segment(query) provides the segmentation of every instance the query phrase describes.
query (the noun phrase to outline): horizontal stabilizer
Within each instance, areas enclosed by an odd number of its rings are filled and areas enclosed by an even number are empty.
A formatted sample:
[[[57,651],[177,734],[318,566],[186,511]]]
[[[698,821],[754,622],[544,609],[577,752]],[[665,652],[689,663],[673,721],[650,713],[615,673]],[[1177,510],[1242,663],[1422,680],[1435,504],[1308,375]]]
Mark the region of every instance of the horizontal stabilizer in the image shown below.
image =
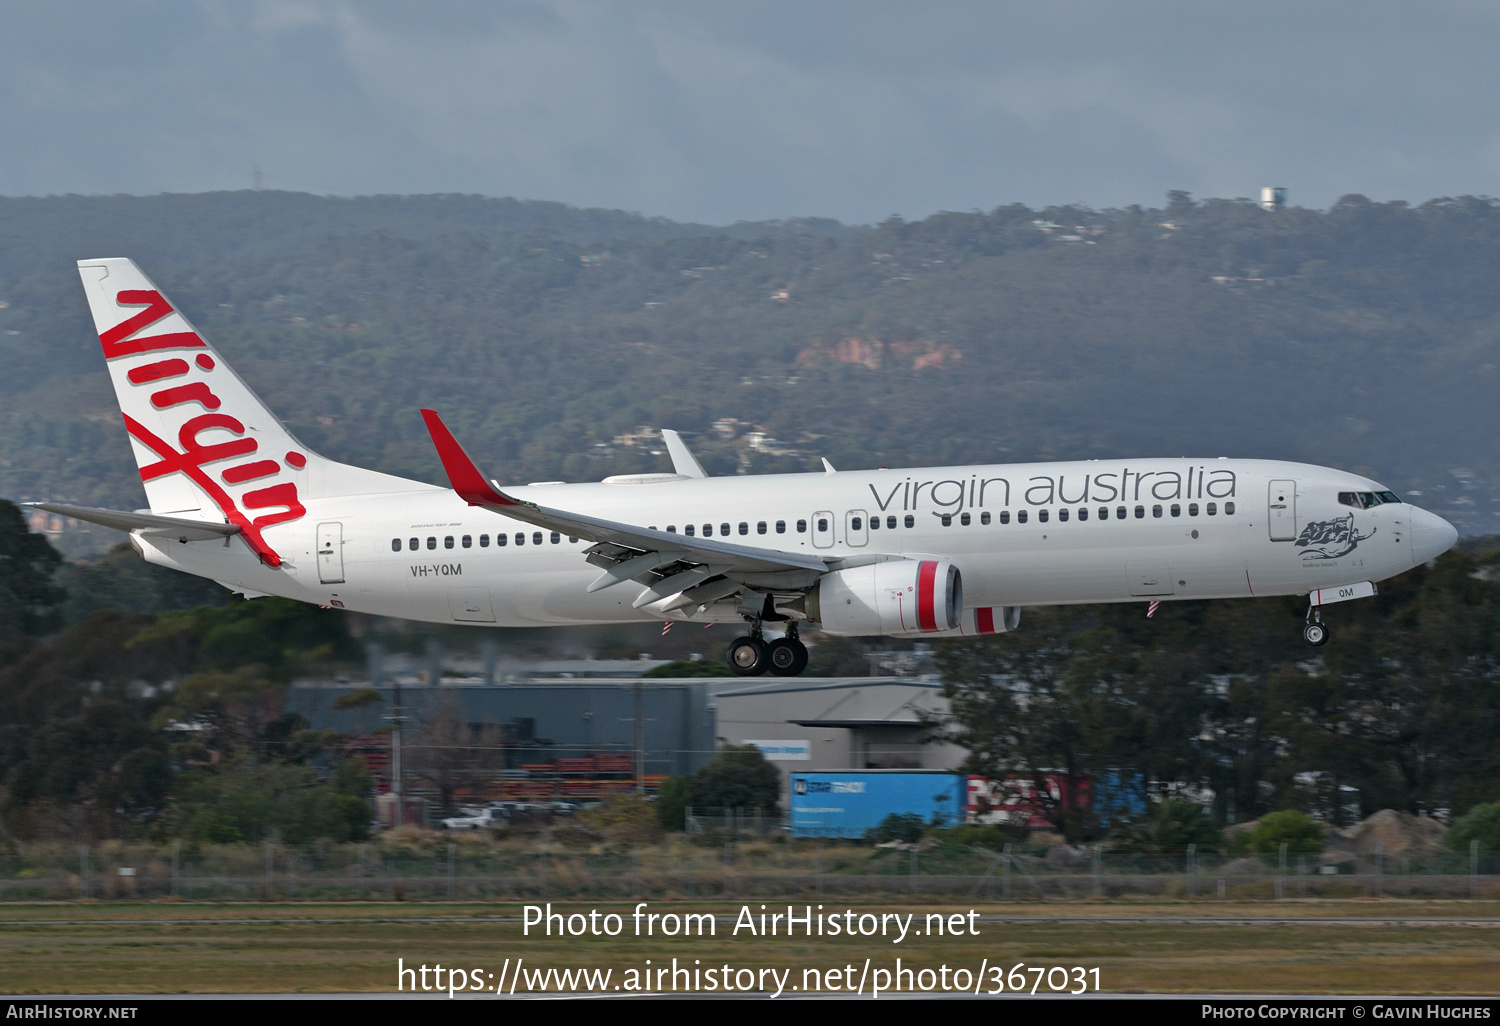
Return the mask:
[[[230,536],[242,532],[239,525],[164,516],[143,513],[120,511],[46,502],[26,503],[26,505],[49,512],[127,532],[142,530],[166,533],[187,541],[208,540]]]

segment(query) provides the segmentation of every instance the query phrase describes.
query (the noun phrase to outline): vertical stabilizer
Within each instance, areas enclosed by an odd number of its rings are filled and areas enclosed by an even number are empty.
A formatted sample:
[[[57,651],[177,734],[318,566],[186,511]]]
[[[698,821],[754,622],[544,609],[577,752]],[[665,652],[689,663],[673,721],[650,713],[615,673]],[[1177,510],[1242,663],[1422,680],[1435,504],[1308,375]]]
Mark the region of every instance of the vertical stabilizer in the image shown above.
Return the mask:
[[[409,491],[429,486],[323,459],[300,443],[130,259],[122,258],[79,261],[79,270],[152,513],[233,523],[242,527],[242,536],[262,560],[275,567],[281,560],[262,533],[306,516],[304,500],[335,495]]]

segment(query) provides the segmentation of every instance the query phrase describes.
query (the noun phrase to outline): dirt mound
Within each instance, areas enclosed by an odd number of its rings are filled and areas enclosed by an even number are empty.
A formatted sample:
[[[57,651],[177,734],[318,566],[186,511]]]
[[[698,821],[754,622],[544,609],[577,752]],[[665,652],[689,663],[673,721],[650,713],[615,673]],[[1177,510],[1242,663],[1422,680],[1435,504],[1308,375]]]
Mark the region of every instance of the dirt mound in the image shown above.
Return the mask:
[[[1402,856],[1434,853],[1442,849],[1446,828],[1434,819],[1386,809],[1379,811],[1352,827],[1330,830],[1328,838],[1328,850],[1361,855],[1374,855],[1378,847],[1388,856]]]

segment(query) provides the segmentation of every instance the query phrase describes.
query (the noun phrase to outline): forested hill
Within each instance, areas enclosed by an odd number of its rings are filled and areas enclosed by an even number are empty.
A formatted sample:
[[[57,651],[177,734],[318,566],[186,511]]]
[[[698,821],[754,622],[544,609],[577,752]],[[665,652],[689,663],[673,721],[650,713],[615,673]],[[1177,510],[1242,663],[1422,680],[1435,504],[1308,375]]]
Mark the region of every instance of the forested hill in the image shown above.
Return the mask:
[[[0,496],[135,507],[142,497],[72,263],[81,256],[135,257],[306,442],[330,456],[432,480],[440,473],[416,410],[433,405],[501,480],[589,479],[661,463],[642,446],[610,443],[641,425],[689,430],[711,473],[815,467],[825,454],[839,467],[1146,455],[1247,456],[1294,459],[1361,470],[1481,534],[1500,528],[1500,445],[1495,428],[1500,322],[1500,205],[1482,198],[1385,205],[1350,196],[1326,212],[1290,208],[1270,214],[1247,202],[1172,197],[1162,210],[1002,209],[852,229],[821,220],[714,228],[550,204],[462,197],[340,199],[251,192],[186,196],[0,199]],[[748,444],[753,427],[781,442]]]

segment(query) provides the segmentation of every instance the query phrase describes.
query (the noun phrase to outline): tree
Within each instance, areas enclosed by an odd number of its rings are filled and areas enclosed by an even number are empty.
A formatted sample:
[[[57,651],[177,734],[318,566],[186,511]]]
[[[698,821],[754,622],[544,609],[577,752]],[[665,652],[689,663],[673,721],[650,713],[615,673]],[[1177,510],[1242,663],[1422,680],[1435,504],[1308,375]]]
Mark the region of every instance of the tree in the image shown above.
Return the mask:
[[[684,828],[686,809],[691,805],[691,795],[692,781],[690,777],[682,776],[672,776],[663,781],[658,790],[655,806],[658,822],[663,829],[671,831],[680,831]]]
[[[6,500],[0,499],[0,632],[15,631],[25,634],[40,634],[56,624],[58,606],[67,596],[53,580],[53,576],[63,558],[42,535],[31,533],[18,507]]]
[[[1447,843],[1455,850],[1466,852],[1472,842],[1478,841],[1480,848],[1488,853],[1500,852],[1500,802],[1491,802],[1474,806],[1466,813],[1454,821],[1446,836]]]
[[[1288,854],[1297,855],[1322,853],[1325,841],[1325,827],[1298,810],[1283,810],[1267,814],[1260,818],[1250,833],[1249,842],[1253,851],[1264,858],[1274,858],[1278,856],[1282,843],[1286,845]]]
[[[498,767],[503,752],[498,729],[491,724],[476,728],[467,721],[458,698],[448,691],[440,695],[405,748],[410,774],[431,785],[438,793],[439,806],[446,812],[452,812],[456,793],[464,786],[477,781],[484,771]]]
[[[1185,851],[1190,844],[1205,850],[1222,845],[1223,837],[1204,808],[1196,803],[1166,798],[1152,804],[1145,815],[1110,832],[1110,847],[1115,850],[1156,855],[1176,854]]]
[[[1113,735],[1119,727],[1113,701],[1119,682],[1119,642],[1085,614],[1051,609],[1031,618],[1024,633],[944,648],[937,657],[952,713],[949,735],[970,751],[967,768],[995,779],[1018,777],[1030,783],[1042,815],[1072,843],[1097,833],[1097,815],[1090,802],[1091,780],[1114,766]]]
[[[774,810],[778,808],[781,789],[780,775],[755,746],[724,745],[712,760],[697,770],[691,778],[690,795],[692,807],[709,813],[720,808]]]

